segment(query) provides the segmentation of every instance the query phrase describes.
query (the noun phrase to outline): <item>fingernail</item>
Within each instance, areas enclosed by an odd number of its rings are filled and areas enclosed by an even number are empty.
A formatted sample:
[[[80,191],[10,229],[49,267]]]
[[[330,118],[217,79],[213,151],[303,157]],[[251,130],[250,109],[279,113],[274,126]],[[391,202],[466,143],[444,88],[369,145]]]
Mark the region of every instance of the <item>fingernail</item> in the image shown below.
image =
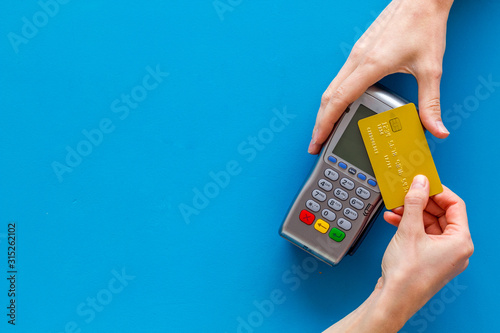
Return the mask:
[[[308,153],[313,153],[315,150],[316,143],[318,135],[318,129],[315,129],[313,133],[312,139],[309,145],[308,149]]]
[[[422,175],[418,175],[414,177],[411,187],[413,189],[417,189],[424,188],[426,184],[426,177]]]
[[[313,150],[315,146],[315,143],[312,141],[311,141],[308,148],[308,153],[313,153]]]
[[[450,134],[450,133],[446,128],[441,120],[437,120],[439,121],[436,121],[436,125],[440,132],[446,134]]]

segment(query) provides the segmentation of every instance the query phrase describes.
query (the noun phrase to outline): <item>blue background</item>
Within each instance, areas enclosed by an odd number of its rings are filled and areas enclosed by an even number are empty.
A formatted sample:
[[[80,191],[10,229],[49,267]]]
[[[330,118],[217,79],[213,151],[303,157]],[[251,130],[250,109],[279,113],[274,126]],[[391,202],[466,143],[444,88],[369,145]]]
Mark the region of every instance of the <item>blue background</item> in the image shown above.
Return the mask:
[[[100,1],[74,1],[59,5],[58,12],[44,22],[37,2],[1,1],[0,6],[0,163],[1,332],[71,332],[102,332],[236,332],[239,325],[255,325],[239,331],[270,332],[320,332],[347,314],[368,296],[379,277],[382,254],[396,229],[379,218],[358,252],[333,268],[309,259],[308,255],[277,236],[277,231],[288,208],[316,159],[306,153],[321,95],[344,62],[353,44],[388,1],[235,1],[220,17],[211,0],[187,2],[181,0],[108,3]],[[404,332],[487,331],[495,327],[499,292],[498,279],[498,134],[500,87],[462,116],[453,111],[453,104],[471,103],[481,77],[500,81],[498,26],[500,4],[496,1],[458,2],[453,7],[449,21],[441,99],[445,123],[452,133],[446,141],[429,138],[441,180],[466,200],[475,248],[469,267],[444,294],[440,293],[404,327]],[[15,221],[17,236],[16,327],[7,324],[6,235],[8,222]],[[82,161],[59,179],[53,169],[54,162],[65,164],[68,146],[74,149],[86,139],[82,131],[96,129],[104,118],[114,126]],[[180,204],[193,205],[194,193],[213,181],[209,174],[224,170],[229,161],[237,161],[240,171],[189,219],[182,218]],[[112,108],[112,102],[141,85],[149,67],[170,73],[126,116]],[[242,154],[237,148],[267,127],[274,115],[273,108],[296,116],[256,154]],[[405,98],[417,102],[417,85],[411,76],[393,75],[382,82]],[[22,34],[23,16],[32,23],[34,14],[42,27],[15,50],[8,33]],[[259,315],[257,304],[268,304],[272,290],[281,291],[280,302]],[[95,311],[85,303],[95,297],[107,304]],[[307,276],[293,273],[293,266],[309,263]],[[125,272],[129,279],[121,285],[115,276]]]

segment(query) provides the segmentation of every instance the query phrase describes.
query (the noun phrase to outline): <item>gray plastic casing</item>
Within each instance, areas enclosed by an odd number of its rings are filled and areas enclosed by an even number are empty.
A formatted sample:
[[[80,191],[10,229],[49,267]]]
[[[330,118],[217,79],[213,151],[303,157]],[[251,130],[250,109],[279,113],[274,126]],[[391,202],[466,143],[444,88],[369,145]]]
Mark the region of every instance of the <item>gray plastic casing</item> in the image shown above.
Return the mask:
[[[292,205],[279,231],[281,236],[329,265],[335,265],[339,263],[356,243],[361,240],[363,232],[375,219],[383,203],[378,186],[372,186],[367,183],[368,179],[375,179],[372,175],[364,181],[355,176],[359,173],[370,175],[365,171],[332,153],[332,152],[361,103],[374,112],[379,113],[407,104],[407,101],[378,84],[368,88],[366,92],[349,106],[335,125],[329,138],[325,143],[315,166]],[[352,227],[347,231],[341,229],[337,224],[338,218],[347,218],[342,214],[346,207],[352,208],[348,201],[353,197],[362,200],[365,208],[358,212],[358,217],[354,220],[350,219]],[[312,212],[315,216],[314,222],[310,226],[299,219],[300,212],[305,209],[311,212],[306,205],[307,200],[313,200],[320,204],[321,208],[318,212]],[[334,221],[328,221],[320,215],[324,209],[333,210],[327,203],[332,198],[342,202],[342,207],[341,211],[335,211],[336,217]],[[341,242],[337,242],[329,237],[329,233],[332,228],[337,228],[345,233],[345,237]],[[319,218],[331,224],[327,233],[322,233],[315,229],[314,225]],[[349,194],[349,200],[341,201],[332,194],[338,187]],[[320,179],[325,179],[333,183],[333,189],[327,192],[317,186]],[[327,199],[321,202],[312,198],[312,193],[315,189],[326,193]],[[356,195],[356,190],[359,186],[370,191],[370,197],[365,200]],[[325,169],[331,169],[339,173],[339,177],[335,182],[325,177]],[[353,189],[349,190],[341,186],[339,182],[343,178],[349,178],[355,185]],[[338,161],[334,164],[328,160],[328,156],[334,156]],[[354,176],[348,172],[350,166],[358,172]],[[346,169],[339,167],[338,162],[343,162],[348,165]]]

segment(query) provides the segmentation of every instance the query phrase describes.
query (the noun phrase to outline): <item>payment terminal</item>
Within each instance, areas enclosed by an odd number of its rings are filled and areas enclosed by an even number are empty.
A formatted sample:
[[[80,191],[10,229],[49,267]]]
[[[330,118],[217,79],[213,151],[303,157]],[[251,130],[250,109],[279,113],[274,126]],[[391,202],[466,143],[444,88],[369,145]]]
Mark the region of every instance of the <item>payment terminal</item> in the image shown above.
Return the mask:
[[[358,120],[407,104],[408,102],[380,85],[376,85],[371,87],[359,98],[348,107],[335,125],[330,137],[324,144],[316,164],[292,205],[280,229],[280,235],[329,265],[337,265],[345,255],[354,253],[383,207],[383,201],[358,126]]]

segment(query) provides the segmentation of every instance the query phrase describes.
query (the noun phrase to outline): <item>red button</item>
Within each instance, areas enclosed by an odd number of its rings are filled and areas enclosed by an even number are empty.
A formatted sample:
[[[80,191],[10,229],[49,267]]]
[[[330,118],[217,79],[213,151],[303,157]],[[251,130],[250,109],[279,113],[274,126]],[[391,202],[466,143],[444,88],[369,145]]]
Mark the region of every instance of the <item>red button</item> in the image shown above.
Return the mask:
[[[299,217],[301,221],[309,225],[310,225],[314,222],[315,218],[315,215],[306,210],[302,210]]]

